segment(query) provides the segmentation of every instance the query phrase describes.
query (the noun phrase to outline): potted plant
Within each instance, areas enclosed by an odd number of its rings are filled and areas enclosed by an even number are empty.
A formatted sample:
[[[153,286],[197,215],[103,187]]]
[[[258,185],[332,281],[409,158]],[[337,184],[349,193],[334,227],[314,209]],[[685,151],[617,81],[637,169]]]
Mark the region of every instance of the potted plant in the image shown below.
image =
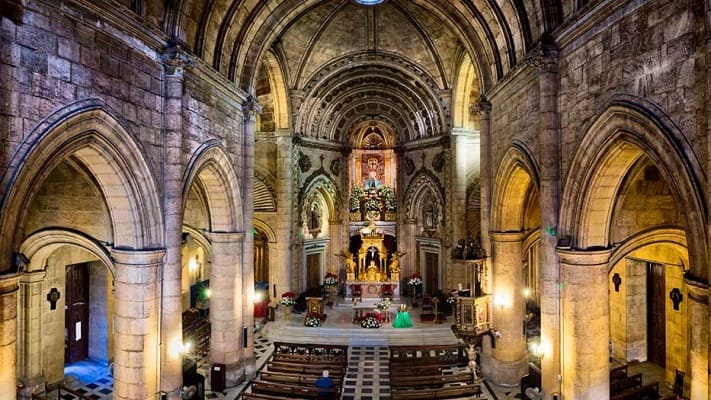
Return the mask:
[[[320,315],[317,313],[308,313],[305,318],[304,321],[304,325],[308,327],[319,327],[321,324],[322,319]]]
[[[291,309],[296,303],[295,299],[296,295],[294,292],[290,291],[283,293],[279,302],[280,304],[285,306],[284,315],[285,319],[290,319],[291,313]]]
[[[361,200],[365,193],[362,187],[356,185],[352,188],[350,197],[349,202],[349,208],[350,216],[351,220],[355,221],[359,221],[361,218],[361,208],[360,204]]]
[[[421,276],[418,272],[414,272],[409,276],[408,283],[409,288],[410,286],[413,307],[417,306],[416,298],[418,289],[421,287],[423,281]]]
[[[396,213],[396,201],[393,189],[389,186],[383,186],[381,190],[381,195],[384,203],[385,213],[385,221],[394,221]]]

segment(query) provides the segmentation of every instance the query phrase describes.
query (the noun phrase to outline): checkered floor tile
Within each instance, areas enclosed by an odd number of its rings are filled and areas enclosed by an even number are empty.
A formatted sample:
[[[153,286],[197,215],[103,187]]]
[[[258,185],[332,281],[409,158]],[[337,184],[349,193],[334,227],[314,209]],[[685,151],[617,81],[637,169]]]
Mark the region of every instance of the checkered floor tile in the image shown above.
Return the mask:
[[[353,400],[357,399],[368,400],[389,400],[391,396],[390,391],[388,360],[388,351],[387,347],[380,347],[357,346],[349,348],[349,364],[344,382],[342,400]]]

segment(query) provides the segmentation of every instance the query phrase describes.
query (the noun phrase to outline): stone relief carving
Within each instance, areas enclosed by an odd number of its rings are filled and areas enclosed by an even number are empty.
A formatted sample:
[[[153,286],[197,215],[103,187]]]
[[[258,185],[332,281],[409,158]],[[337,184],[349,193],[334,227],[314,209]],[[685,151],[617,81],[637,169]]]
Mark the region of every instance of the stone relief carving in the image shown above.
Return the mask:
[[[302,173],[304,173],[310,170],[312,166],[311,160],[310,160],[309,156],[300,151],[299,152],[298,164]]]
[[[415,165],[413,160],[408,157],[404,157],[405,164],[404,168],[407,175],[409,176],[413,174],[415,169]]]
[[[444,152],[440,152],[434,157],[432,162],[432,166],[435,171],[439,173],[442,172],[443,169],[446,163],[445,153]]]
[[[342,161],[341,157],[337,157],[332,160],[331,160],[329,168],[331,172],[334,176],[339,176],[341,171],[341,167]]]

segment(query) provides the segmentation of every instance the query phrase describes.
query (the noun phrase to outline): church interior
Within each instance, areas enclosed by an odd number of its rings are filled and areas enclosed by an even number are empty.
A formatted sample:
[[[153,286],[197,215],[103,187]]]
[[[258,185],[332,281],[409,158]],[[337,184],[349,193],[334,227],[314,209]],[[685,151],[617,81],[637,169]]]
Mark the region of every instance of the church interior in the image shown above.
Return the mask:
[[[468,398],[549,400],[710,399],[711,393],[710,233],[711,104],[711,2],[691,0],[0,0],[0,261],[0,399],[277,399],[281,398],[398,399]],[[326,368],[332,387],[321,388],[318,382]]]

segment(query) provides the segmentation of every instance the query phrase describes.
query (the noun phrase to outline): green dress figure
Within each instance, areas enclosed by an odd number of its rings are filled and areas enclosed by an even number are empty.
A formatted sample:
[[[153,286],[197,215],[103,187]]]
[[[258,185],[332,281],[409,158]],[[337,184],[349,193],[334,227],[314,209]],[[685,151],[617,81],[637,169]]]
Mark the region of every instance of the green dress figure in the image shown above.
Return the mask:
[[[410,318],[409,313],[404,305],[401,305],[400,309],[397,314],[395,321],[393,323],[393,328],[407,328],[412,327],[412,323]]]

